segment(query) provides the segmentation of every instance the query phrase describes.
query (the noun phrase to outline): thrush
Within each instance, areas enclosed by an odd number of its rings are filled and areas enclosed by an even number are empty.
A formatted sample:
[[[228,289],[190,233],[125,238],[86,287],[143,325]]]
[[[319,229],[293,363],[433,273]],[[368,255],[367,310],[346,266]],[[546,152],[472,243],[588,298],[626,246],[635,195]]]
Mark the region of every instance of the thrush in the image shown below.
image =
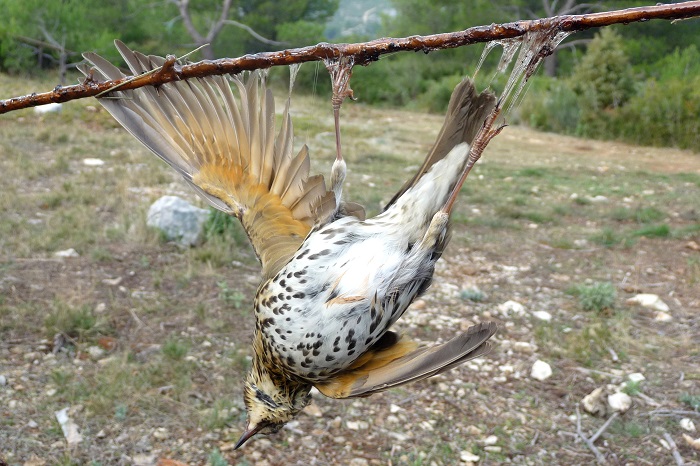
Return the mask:
[[[379,215],[365,220],[364,209],[341,199],[346,166],[340,153],[333,165],[330,191],[321,175],[311,176],[307,146],[293,152],[293,130],[288,99],[276,134],[274,99],[265,82],[265,73],[254,72],[247,76],[213,76],[124,91],[114,91],[99,101],[131,134],[178,172],[212,207],[239,218],[262,265],[262,280],[254,300],[255,325],[252,366],[243,386],[248,423],[236,449],[257,433],[275,433],[309,404],[312,386],[330,398],[365,397],[387,389],[433,376],[490,351],[488,340],[497,330],[494,323],[480,323],[442,344],[422,345],[390,329],[414,300],[425,292],[432,280],[435,265],[448,242],[451,205],[471,164],[469,158],[470,146],[496,102],[492,92],[477,93],[471,81],[465,78],[454,90],[441,131],[417,174],[405,183]],[[134,75],[161,68],[166,59],[134,52],[117,40],[116,46]],[[81,70],[95,80],[117,80],[126,75],[97,54],[87,53],[84,57],[95,66]],[[234,96],[232,86],[238,90],[238,101]]]

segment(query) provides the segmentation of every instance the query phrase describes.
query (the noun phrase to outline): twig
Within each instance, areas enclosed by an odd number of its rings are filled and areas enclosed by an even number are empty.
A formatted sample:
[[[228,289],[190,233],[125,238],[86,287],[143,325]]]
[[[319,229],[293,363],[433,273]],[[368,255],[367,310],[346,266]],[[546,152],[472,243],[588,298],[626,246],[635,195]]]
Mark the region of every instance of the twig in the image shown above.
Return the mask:
[[[636,396],[640,398],[649,405],[659,407],[657,406],[661,406],[661,404],[655,401],[655,400],[641,392],[640,392],[635,395]]]
[[[661,416],[696,416],[700,417],[700,411],[676,410],[666,410],[660,409],[662,410],[656,410],[646,413],[647,415],[652,416],[658,415]]]
[[[589,369],[581,367],[574,367],[574,370],[588,375],[593,374],[601,375],[613,378],[618,378],[622,376],[617,375],[607,372],[591,369]]]
[[[684,466],[685,462],[679,452],[676,444],[671,436],[666,432],[663,433],[664,438],[671,448],[672,454],[677,466]]]
[[[590,442],[593,443],[602,435],[609,426],[613,420],[617,418],[620,414],[618,412],[614,412],[607,420],[599,429],[594,435],[589,438]]]
[[[578,436],[582,439],[589,449],[593,452],[596,457],[597,462],[600,464],[607,464],[606,459],[593,443],[593,442],[584,435],[582,431],[581,424],[581,419],[580,412],[578,406],[576,406],[577,426],[577,432]]]
[[[422,51],[426,53],[436,50],[454,48],[484,42],[520,37],[527,34],[550,31],[573,32],[617,24],[662,19],[670,20],[694,17],[700,15],[700,0],[672,4],[665,4],[590,14],[559,16],[534,20],[525,20],[507,23],[473,27],[462,31],[400,38],[383,38],[364,43],[344,44],[321,43],[314,46],[267,53],[249,54],[242,57],[203,61],[183,66],[171,73],[158,73],[123,80],[131,80],[122,89],[133,89],[149,85],[158,86],[173,81],[213,75],[235,74],[243,71],[315,61],[353,57],[354,65],[366,65],[378,60],[382,55],[403,51]],[[72,86],[57,86],[53,91],[32,94],[0,101],[0,114],[20,109],[51,103],[57,103],[94,96],[124,82],[120,80],[98,83],[88,80],[81,84]]]

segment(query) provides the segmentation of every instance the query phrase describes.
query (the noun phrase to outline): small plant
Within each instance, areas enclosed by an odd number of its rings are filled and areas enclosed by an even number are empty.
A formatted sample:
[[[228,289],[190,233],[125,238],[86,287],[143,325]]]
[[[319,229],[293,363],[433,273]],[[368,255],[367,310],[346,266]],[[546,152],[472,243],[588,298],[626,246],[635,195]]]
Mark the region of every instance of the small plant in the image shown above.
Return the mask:
[[[480,302],[484,300],[485,296],[483,292],[477,288],[468,288],[461,291],[459,296],[462,300],[466,300],[474,302]]]
[[[602,312],[614,308],[616,296],[616,291],[612,283],[608,282],[602,283],[595,283],[589,286],[580,286],[576,287],[571,290],[572,294],[577,295],[582,309],[588,311]]]
[[[178,361],[183,359],[189,350],[189,345],[183,341],[173,338],[169,338],[163,345],[162,349],[162,353],[168,358],[175,361]]]
[[[700,395],[692,395],[687,393],[680,396],[680,401],[687,405],[694,410],[700,411]]]
[[[118,421],[123,421],[127,418],[128,409],[126,405],[120,403],[115,406],[114,413],[114,418]]]
[[[211,466],[229,466],[229,464],[225,458],[223,457],[218,449],[214,449],[210,454],[208,458],[208,464]]]
[[[56,333],[61,333],[70,338],[80,340],[96,332],[97,320],[93,314],[89,306],[85,305],[77,308],[73,308],[66,304],[61,302],[55,302],[54,308],[44,320],[44,324],[47,336],[53,337]]]
[[[237,309],[241,308],[242,304],[245,299],[245,295],[239,291],[231,289],[226,282],[222,281],[217,283],[220,290],[219,295],[219,299],[228,304],[233,305],[233,307]]]
[[[641,383],[638,381],[627,381],[624,388],[622,388],[622,392],[623,392],[630,396],[634,396],[640,393],[641,393]]]

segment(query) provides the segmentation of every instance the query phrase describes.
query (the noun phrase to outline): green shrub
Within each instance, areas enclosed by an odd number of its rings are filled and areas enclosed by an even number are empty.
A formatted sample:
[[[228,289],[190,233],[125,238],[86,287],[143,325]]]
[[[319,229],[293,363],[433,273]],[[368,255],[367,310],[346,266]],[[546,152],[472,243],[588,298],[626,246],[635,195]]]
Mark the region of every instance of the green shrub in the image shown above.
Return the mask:
[[[588,286],[583,285],[575,287],[570,290],[571,293],[578,296],[580,305],[583,310],[601,312],[614,308],[616,297],[616,291],[611,282],[599,282]]]

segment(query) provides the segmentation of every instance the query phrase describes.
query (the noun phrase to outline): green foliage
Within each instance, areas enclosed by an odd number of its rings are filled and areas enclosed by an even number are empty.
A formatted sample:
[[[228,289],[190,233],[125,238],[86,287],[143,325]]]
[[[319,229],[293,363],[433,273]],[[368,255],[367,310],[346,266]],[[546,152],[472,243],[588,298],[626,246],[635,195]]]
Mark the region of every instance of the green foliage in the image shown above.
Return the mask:
[[[73,307],[62,302],[54,302],[50,313],[45,317],[44,324],[47,336],[52,337],[57,333],[60,333],[71,339],[81,341],[86,337],[94,335],[98,330],[97,320],[88,306]]]
[[[582,285],[573,288],[569,291],[573,294],[578,296],[580,305],[583,310],[601,312],[614,308],[616,297],[616,291],[611,282],[599,282],[588,286]]]
[[[241,292],[239,290],[231,289],[225,281],[216,283],[220,290],[219,295],[219,299],[237,309],[241,308],[242,304],[245,299],[245,295]]]
[[[480,302],[484,300],[485,296],[483,292],[477,288],[470,288],[460,291],[459,295],[461,299],[470,301],[475,302]]]
[[[171,337],[164,343],[161,350],[164,356],[174,361],[179,361],[183,359],[187,354],[189,350],[189,346],[187,343],[175,338]]]
[[[680,396],[680,401],[688,406],[693,410],[700,411],[700,395],[692,395],[687,393]]]
[[[641,391],[641,382],[637,381],[638,382],[632,381],[627,381],[624,387],[622,388],[622,392],[623,392],[630,396],[634,396],[640,393]]]
[[[633,92],[633,78],[629,60],[624,49],[624,43],[622,37],[610,28],[603,28],[594,38],[589,45],[586,53],[571,77],[573,91],[584,98],[579,101],[585,105],[582,109],[586,118],[588,112],[600,112],[612,108],[620,107],[629,99]]]
[[[223,456],[218,449],[214,449],[210,454],[208,458],[208,464],[211,466],[229,466],[228,462]]]

